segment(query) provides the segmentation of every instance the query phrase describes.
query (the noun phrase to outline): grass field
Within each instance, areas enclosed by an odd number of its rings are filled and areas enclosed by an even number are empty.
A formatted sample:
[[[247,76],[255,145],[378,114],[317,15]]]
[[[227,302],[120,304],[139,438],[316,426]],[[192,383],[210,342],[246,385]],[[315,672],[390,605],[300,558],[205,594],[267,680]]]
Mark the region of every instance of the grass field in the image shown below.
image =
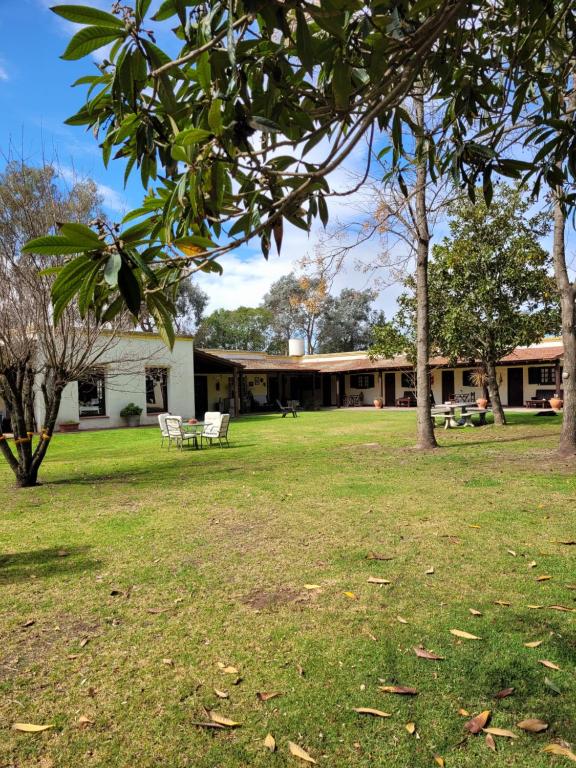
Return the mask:
[[[414,413],[360,411],[304,413],[297,419],[263,416],[242,418],[231,425],[231,448],[180,452],[161,448],[157,430],[150,428],[57,436],[43,468],[40,488],[15,490],[8,469],[0,466],[2,497],[0,540],[0,767],[226,768],[306,765],[288,753],[288,740],[300,745],[320,766],[387,766],[417,768],[445,763],[448,768],[569,765],[568,759],[540,751],[558,739],[576,746],[576,613],[549,607],[576,608],[575,547],[559,542],[576,540],[576,479],[574,464],[554,458],[560,421],[530,414],[512,416],[510,426],[440,432],[441,450],[423,455],[413,451]],[[466,738],[465,721],[484,710],[492,711],[490,726],[512,730],[519,738],[495,737],[497,752],[489,750],[483,733]],[[514,725],[525,718],[542,718],[550,727],[541,734],[524,733]],[[203,728],[213,711],[242,724],[237,728]],[[11,728],[17,722],[54,725],[43,733],[19,733]],[[378,690],[391,684],[415,687],[417,696],[401,696]],[[419,645],[446,658],[435,662],[415,656]],[[385,718],[355,713],[354,707],[372,707],[390,714]],[[262,745],[268,732],[277,740],[274,755]],[[450,630],[470,632],[481,640],[459,639]],[[283,695],[260,702],[256,692],[279,692]],[[513,687],[513,694],[497,700],[495,693]],[[369,576],[389,580],[391,584],[370,584]],[[561,669],[546,668],[539,660],[551,661]],[[393,560],[367,559],[371,552]]]

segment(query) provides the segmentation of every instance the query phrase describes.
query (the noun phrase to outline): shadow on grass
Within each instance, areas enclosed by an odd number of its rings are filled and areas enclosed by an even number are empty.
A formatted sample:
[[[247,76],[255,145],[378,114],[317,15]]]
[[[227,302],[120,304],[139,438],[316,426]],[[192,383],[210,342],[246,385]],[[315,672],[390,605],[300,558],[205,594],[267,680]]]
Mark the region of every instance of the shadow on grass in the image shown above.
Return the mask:
[[[501,437],[498,435],[505,434],[504,432],[485,440],[481,441],[450,442],[441,445],[443,447],[472,446],[481,445],[486,447],[495,444],[518,442],[540,439],[547,440],[554,436],[549,433],[525,435],[527,434]],[[441,435],[436,436],[441,437]]]
[[[82,547],[54,548],[43,549],[0,555],[0,585],[22,582],[31,579],[56,577],[97,568],[102,562],[88,556],[89,546]]]

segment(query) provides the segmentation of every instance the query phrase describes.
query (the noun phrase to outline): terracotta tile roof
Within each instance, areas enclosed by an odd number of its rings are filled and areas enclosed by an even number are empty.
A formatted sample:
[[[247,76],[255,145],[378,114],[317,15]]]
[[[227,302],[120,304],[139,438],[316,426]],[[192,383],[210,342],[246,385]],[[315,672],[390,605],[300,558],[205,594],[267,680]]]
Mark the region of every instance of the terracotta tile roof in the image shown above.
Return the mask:
[[[367,354],[359,352],[328,355],[307,355],[300,357],[277,356],[264,353],[254,353],[235,350],[204,350],[211,355],[242,365],[245,371],[255,373],[262,372],[341,373],[359,371],[412,369],[412,364],[403,354],[390,359],[381,359],[371,360]],[[518,348],[501,360],[500,364],[516,364],[553,361],[563,357],[563,346],[558,344]],[[435,367],[449,366],[449,358],[437,356],[430,358],[430,366]],[[469,361],[459,361],[458,367],[474,365]]]

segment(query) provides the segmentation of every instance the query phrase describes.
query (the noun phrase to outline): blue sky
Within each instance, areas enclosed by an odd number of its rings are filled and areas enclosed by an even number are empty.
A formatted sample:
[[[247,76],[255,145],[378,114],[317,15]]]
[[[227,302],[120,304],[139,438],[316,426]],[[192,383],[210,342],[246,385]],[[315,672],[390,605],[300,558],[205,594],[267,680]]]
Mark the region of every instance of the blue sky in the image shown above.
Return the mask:
[[[142,192],[136,174],[125,191],[123,187],[123,164],[112,161],[108,169],[104,168],[96,141],[82,128],[65,126],[64,121],[82,105],[85,91],[84,87],[72,88],[70,84],[96,66],[94,59],[87,57],[79,61],[63,61],[60,56],[74,30],[73,26],[48,10],[55,0],[0,0],[0,152],[0,165],[10,155],[38,165],[44,160],[53,161],[61,168],[65,183],[75,174],[93,178],[99,186],[107,214],[115,220],[140,203]],[[268,262],[264,261],[258,243],[228,255],[222,261],[224,272],[223,277],[199,275],[198,281],[210,296],[210,308],[258,304],[271,283],[295,268],[302,257],[313,253],[319,237],[319,228],[310,235],[289,227],[285,234],[282,256],[271,255]],[[350,266],[335,282],[335,290],[348,286],[363,288],[371,286],[371,277]],[[350,200],[342,197],[331,209],[332,220],[358,216]],[[392,312],[398,287],[382,290],[377,306]],[[378,251],[377,243],[365,246],[360,256],[366,260]],[[112,0],[88,0],[87,4],[96,4],[109,10]],[[343,174],[339,183],[345,183]]]

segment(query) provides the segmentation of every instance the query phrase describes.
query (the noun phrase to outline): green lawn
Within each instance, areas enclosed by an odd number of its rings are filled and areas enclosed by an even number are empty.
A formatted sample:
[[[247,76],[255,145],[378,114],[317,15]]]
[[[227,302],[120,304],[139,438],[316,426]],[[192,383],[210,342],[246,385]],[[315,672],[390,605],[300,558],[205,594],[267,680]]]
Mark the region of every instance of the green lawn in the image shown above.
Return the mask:
[[[435,754],[443,757],[447,767],[568,765],[568,760],[540,752],[545,745],[560,739],[576,745],[575,614],[548,606],[576,607],[575,547],[559,543],[576,539],[576,480],[573,464],[554,458],[560,420],[518,414],[509,427],[440,431],[441,451],[423,455],[412,450],[415,414],[367,410],[302,414],[299,419],[260,416],[232,422],[230,449],[166,451],[153,428],[55,437],[42,473],[42,487],[16,491],[7,468],[0,467],[3,504],[0,546],[0,767],[226,768],[305,765],[288,754],[288,740],[299,744],[322,766],[395,766],[406,768],[435,765]],[[491,726],[514,730],[517,740],[496,737],[497,753],[490,752],[482,734],[467,738],[460,707],[472,714],[492,710]],[[216,730],[193,725],[208,720],[211,709],[242,724],[240,728]],[[550,723],[545,734],[523,734],[514,724],[532,716]],[[34,735],[11,730],[15,721],[56,726]],[[378,685],[415,686],[416,697],[380,692]],[[420,644],[446,658],[440,662],[418,658],[413,649]],[[391,714],[387,719],[356,714],[353,707],[373,707]],[[267,732],[275,737],[278,751],[272,755],[262,744]],[[459,640],[449,629],[471,632],[481,640]],[[262,703],[255,694],[263,691],[283,694]],[[498,701],[494,694],[510,686],[514,694]],[[390,585],[368,584],[369,576],[389,579]],[[394,559],[383,561],[366,559],[371,551]],[[406,732],[406,723],[414,721],[419,738]],[[546,669],[538,659],[553,661],[561,670]],[[238,673],[223,672],[219,665],[236,666]],[[94,723],[80,727],[81,715]],[[523,645],[541,639],[538,649]],[[214,688],[230,694],[219,700]]]

